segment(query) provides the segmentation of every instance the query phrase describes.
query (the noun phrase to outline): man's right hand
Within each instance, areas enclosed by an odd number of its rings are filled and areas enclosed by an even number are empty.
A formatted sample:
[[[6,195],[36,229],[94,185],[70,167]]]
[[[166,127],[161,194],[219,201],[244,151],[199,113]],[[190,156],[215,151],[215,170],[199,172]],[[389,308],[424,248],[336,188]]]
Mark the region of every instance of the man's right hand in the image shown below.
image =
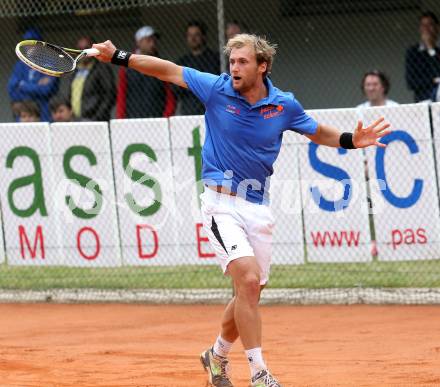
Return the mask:
[[[188,87],[183,77],[183,67],[179,66],[172,62],[158,58],[153,56],[136,54],[132,54],[130,57],[130,65],[129,67],[143,74],[154,77],[166,82],[172,83],[185,88]],[[116,48],[110,40],[108,40],[102,43],[94,44],[91,46],[100,51],[100,54],[96,57],[99,61],[109,63],[114,55]]]
[[[106,41],[102,43],[94,44],[93,43],[92,48],[97,48],[100,52],[101,53],[97,56],[95,58],[102,62],[111,62],[113,55],[116,50],[116,48],[113,43],[109,40]]]

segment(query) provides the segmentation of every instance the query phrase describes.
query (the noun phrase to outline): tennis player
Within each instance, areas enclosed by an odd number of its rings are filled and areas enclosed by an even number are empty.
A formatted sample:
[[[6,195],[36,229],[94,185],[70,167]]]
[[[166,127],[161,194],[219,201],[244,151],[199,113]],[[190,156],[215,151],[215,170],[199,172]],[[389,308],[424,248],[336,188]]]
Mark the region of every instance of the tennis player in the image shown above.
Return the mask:
[[[273,165],[279,153],[284,130],[291,130],[304,135],[317,144],[350,149],[367,147],[371,145],[386,146],[378,140],[390,132],[382,117],[365,128],[359,120],[353,133],[342,133],[336,128],[317,122],[306,114],[292,93],[284,92],[273,86],[268,76],[271,70],[276,48],[264,39],[255,35],[239,34],[228,41],[224,51],[229,57],[230,74],[215,75],[202,72],[151,56],[139,55],[116,49],[110,41],[92,45],[102,53],[97,58],[102,61],[130,67],[144,74],[190,89],[205,104],[206,137],[202,152],[203,164],[202,178],[206,187],[201,197],[204,226],[224,273],[231,275],[235,289],[235,295],[225,309],[221,325],[221,330],[213,346],[200,355],[211,386],[232,387],[228,370],[228,354],[233,343],[240,337],[250,366],[252,387],[282,386],[269,371],[263,358],[261,346],[262,336],[261,321],[258,307],[261,289],[268,283],[271,254],[273,219],[269,208],[268,181],[273,172]]]

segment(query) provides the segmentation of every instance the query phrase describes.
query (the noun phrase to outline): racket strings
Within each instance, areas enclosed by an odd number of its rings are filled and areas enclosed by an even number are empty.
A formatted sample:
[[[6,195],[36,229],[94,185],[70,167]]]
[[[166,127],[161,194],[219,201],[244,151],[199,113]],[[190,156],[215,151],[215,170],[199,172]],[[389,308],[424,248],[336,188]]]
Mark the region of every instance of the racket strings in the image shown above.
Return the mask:
[[[71,56],[61,49],[47,44],[37,44],[33,45],[23,45],[20,49],[21,54],[27,59],[34,64],[45,69],[58,72],[68,72],[73,70],[75,61]]]

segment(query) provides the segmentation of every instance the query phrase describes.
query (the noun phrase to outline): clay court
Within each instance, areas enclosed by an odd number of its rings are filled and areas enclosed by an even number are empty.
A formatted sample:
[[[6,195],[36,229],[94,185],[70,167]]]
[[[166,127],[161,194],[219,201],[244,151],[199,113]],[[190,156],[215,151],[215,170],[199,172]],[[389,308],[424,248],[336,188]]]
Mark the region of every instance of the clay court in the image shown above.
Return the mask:
[[[197,355],[214,340],[223,306],[162,306],[111,304],[68,305],[50,304],[1,304],[0,309],[0,386],[38,387],[152,386],[205,386],[206,380]],[[440,308],[435,306],[360,306],[263,306],[262,311],[264,326],[264,350],[270,367],[285,386],[440,386]],[[237,386],[248,386],[248,369],[241,345],[237,343],[231,355],[233,383]]]

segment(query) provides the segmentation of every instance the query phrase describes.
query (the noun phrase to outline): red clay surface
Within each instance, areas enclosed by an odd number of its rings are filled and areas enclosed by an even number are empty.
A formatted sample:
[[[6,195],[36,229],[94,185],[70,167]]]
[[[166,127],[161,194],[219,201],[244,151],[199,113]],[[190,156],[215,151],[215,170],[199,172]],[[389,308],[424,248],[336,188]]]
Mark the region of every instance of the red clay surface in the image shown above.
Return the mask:
[[[29,304],[2,304],[0,308],[0,386],[76,387],[113,386],[206,386],[206,376],[199,363],[198,354],[213,342],[218,332],[218,324],[223,306],[160,306],[103,304],[81,305]],[[440,306],[274,306],[262,308],[264,349],[265,358],[273,372],[285,386],[440,386]],[[240,344],[234,346],[231,356],[233,382],[236,387],[248,386],[249,370]]]

